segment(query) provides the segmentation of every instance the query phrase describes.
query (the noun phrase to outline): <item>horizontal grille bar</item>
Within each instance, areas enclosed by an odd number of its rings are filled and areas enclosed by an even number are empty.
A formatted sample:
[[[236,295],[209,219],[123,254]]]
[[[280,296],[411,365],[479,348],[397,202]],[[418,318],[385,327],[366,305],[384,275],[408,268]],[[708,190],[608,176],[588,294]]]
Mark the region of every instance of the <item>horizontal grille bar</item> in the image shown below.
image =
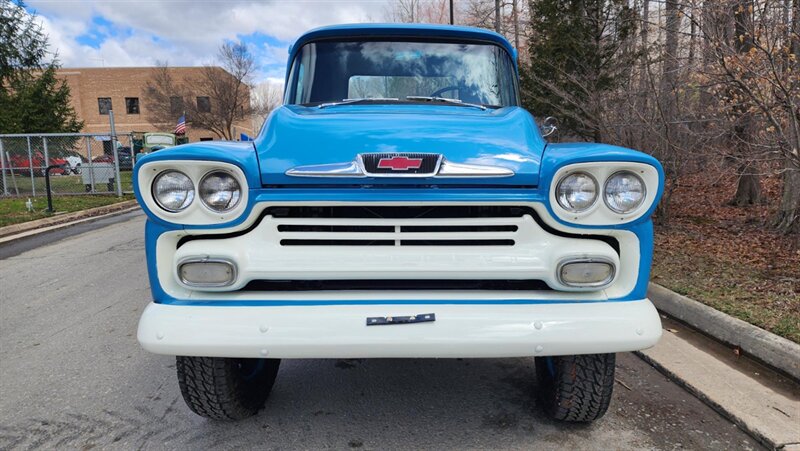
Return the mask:
[[[375,233],[380,232],[386,232],[390,233],[394,232],[394,226],[367,226],[345,225],[311,225],[289,224],[282,224],[278,226],[278,232],[349,232],[356,233],[363,232],[367,233],[371,232]]]
[[[551,290],[546,283],[540,280],[325,280],[317,281],[295,280],[254,280],[247,284],[241,291],[328,291],[351,290],[387,291],[424,290],[496,290],[510,291],[514,290],[529,291]]]
[[[282,246],[398,246],[498,246],[512,246],[515,244],[514,240],[401,240],[397,241],[389,240],[312,240],[287,239],[279,241]]]
[[[518,230],[525,218],[333,218],[277,218],[277,228],[281,246],[514,246]]]

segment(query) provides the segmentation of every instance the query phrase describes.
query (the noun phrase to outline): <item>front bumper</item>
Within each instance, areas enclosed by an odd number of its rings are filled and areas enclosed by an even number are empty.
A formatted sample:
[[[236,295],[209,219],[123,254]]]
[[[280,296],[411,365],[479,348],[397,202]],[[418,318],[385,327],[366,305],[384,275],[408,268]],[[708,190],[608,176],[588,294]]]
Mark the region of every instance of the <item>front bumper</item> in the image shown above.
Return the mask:
[[[633,301],[607,302],[544,303],[517,305],[468,305],[434,304],[310,306],[294,307],[244,306],[200,306],[149,304],[143,313],[138,327],[138,340],[146,350],[159,354],[195,356],[257,358],[332,358],[513,357],[608,353],[638,350],[653,346],[662,335],[659,315],[648,299]],[[436,322],[374,326],[366,326],[366,317],[415,315],[435,312]]]

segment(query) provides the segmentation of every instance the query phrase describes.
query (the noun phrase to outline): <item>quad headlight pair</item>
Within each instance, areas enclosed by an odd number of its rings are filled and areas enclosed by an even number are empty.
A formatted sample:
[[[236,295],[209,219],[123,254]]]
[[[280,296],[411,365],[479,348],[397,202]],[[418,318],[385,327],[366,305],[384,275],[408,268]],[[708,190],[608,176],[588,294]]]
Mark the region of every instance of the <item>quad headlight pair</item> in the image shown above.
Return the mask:
[[[605,204],[611,211],[620,214],[628,214],[639,208],[646,198],[647,191],[644,180],[632,171],[622,170],[612,174],[603,182],[602,197]],[[583,212],[594,206],[600,196],[600,187],[595,177],[588,172],[579,171],[570,173],[561,178],[557,185],[555,195],[557,201],[562,208],[573,213]]]
[[[196,191],[194,183],[191,178],[182,172],[175,170],[166,170],[156,176],[152,184],[152,195],[158,206],[164,210],[172,213],[176,213],[184,210],[192,204],[196,196]],[[197,186],[197,192],[202,203],[210,210],[217,213],[228,212],[237,206],[242,196],[241,186],[234,176],[224,171],[217,170],[209,172],[202,176]]]

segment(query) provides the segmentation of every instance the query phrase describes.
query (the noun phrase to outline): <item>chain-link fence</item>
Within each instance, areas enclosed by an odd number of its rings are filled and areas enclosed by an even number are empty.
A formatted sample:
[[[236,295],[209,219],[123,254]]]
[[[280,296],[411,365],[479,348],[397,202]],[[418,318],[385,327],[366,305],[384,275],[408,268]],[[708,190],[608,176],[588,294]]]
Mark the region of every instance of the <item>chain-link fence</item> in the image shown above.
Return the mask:
[[[109,134],[0,134],[0,196],[47,196],[45,170],[50,167],[50,187],[53,195],[106,194],[120,194],[132,192],[132,169],[135,155],[133,134],[124,134],[113,137]]]

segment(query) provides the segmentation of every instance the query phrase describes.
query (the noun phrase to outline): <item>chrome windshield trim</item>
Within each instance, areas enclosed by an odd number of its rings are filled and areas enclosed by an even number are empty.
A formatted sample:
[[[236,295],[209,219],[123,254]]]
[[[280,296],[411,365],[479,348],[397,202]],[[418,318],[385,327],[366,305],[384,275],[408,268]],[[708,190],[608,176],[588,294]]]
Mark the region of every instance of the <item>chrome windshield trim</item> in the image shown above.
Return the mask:
[[[515,172],[505,167],[454,163],[448,161],[440,154],[434,172],[418,174],[406,173],[368,173],[364,168],[362,155],[358,154],[356,161],[316,165],[297,166],[286,171],[284,175],[296,177],[325,177],[334,178],[338,177],[361,178],[371,177],[378,178],[465,178],[488,177],[507,177],[514,176]]]
[[[363,102],[390,102],[399,101],[399,98],[393,98],[374,97],[370,98],[352,98],[344,99],[340,101],[329,102],[323,103],[317,106],[318,109],[323,109],[328,107],[351,104]]]
[[[482,110],[488,110],[487,106],[480,104],[465,102],[459,99],[455,99],[436,96],[406,96],[407,100],[438,102],[454,104],[458,105],[471,107],[478,108]]]

